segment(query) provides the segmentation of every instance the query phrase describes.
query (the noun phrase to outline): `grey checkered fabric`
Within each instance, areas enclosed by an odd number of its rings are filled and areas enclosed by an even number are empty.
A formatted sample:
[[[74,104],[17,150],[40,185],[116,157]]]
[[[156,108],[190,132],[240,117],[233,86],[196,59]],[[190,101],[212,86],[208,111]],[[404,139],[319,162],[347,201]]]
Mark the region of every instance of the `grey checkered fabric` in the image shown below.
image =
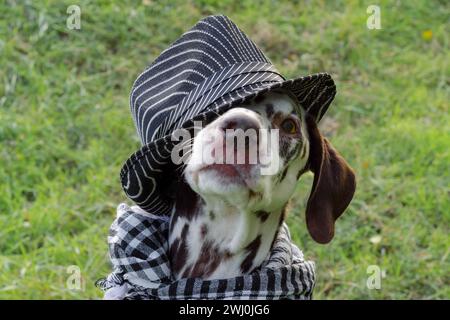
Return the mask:
[[[104,299],[159,299],[163,300],[172,299],[311,299],[315,281],[314,263],[310,261],[305,261],[302,252],[291,241],[288,228],[284,223],[280,229],[269,256],[260,267],[249,274],[227,279],[205,280],[198,278],[189,278],[175,281],[172,276],[168,256],[168,239],[169,217],[152,215],[135,206],[131,208],[124,204],[120,204],[117,210],[117,216],[110,229],[108,240],[113,272],[103,279],[98,280],[96,285],[105,291]]]

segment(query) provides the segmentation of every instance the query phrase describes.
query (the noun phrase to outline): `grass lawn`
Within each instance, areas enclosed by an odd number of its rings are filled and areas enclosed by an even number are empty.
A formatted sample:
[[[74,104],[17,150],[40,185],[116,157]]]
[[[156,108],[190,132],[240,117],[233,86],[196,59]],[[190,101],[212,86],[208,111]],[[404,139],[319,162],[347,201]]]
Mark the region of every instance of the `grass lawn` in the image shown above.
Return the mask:
[[[288,221],[294,239],[307,256],[316,262],[318,276],[315,299],[450,299],[450,206],[449,23],[450,6],[447,1],[377,1],[381,8],[381,30],[369,30],[366,26],[368,1],[234,1],[172,1],[168,4],[153,0],[110,3],[106,1],[7,1],[0,5],[0,299],[72,299],[99,298],[103,295],[94,285],[95,280],[109,273],[106,238],[117,204],[126,200],[118,179],[120,165],[140,146],[128,106],[129,91],[135,78],[158,54],[203,16],[220,13],[228,15],[263,49],[280,71],[290,77],[324,71],[331,73],[336,81],[338,93],[322,126],[324,132],[357,172],[358,188],[352,204],[336,225],[336,237],[330,245],[317,245],[307,234],[304,218],[304,209],[313,175],[306,175],[299,184]],[[379,290],[366,288],[367,268],[376,264],[385,274]],[[81,6],[81,31],[66,28],[67,7],[72,4]],[[82,290],[72,290],[66,284],[70,265],[79,266],[83,279]]]

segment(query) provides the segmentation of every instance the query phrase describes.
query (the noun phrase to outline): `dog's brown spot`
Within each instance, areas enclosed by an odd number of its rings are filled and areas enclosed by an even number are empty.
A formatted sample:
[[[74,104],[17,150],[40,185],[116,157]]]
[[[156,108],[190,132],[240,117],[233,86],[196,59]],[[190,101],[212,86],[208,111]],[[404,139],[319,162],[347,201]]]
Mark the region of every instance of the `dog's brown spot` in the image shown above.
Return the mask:
[[[252,190],[249,189],[249,197],[250,199],[255,198],[263,199],[261,198],[263,197],[262,193],[258,192],[256,192]]]
[[[287,166],[283,171],[281,175],[279,180],[280,182],[283,181],[286,176],[287,172],[289,167]]]
[[[267,117],[268,118],[270,119],[274,113],[274,108],[273,104],[269,103],[267,105],[266,103],[265,109]]]
[[[188,255],[187,235],[189,230],[188,224],[184,224],[181,234],[181,237],[176,239],[172,244],[169,249],[169,255],[171,260],[172,266],[173,271],[179,273],[184,266],[186,262]]]
[[[272,121],[277,124],[279,125],[284,120],[285,116],[283,112],[279,111],[277,111],[273,116],[273,117]]]
[[[175,215],[179,216],[183,216],[189,220],[191,219],[201,212],[199,204],[202,200],[197,193],[195,193],[183,178],[178,185],[178,189],[176,193],[175,206]],[[178,217],[174,217],[175,221]]]
[[[204,239],[208,231],[208,228],[206,224],[203,224],[201,227],[201,235],[202,239]]]
[[[255,213],[256,215],[261,221],[263,224],[266,221],[269,216],[269,213],[266,211],[264,211],[260,210]]]
[[[218,247],[213,245],[209,240],[203,244],[199,258],[195,263],[189,275],[191,277],[206,277],[212,274],[217,268],[223,258],[223,254],[220,253]]]
[[[174,240],[171,245],[169,249],[169,256],[171,257],[175,256],[175,255],[177,252],[179,247],[180,239],[178,238]]]
[[[224,256],[225,261],[226,259],[230,259],[233,255],[228,249],[226,251],[225,249]]]
[[[248,253],[241,265],[241,270],[244,274],[245,273],[249,272],[253,264],[253,261],[256,256],[256,255],[261,244],[261,235],[258,235],[255,239],[246,246],[245,249]]]
[[[183,278],[187,278],[191,275],[190,274],[192,271],[193,266],[191,265],[187,267],[186,268],[181,277]]]
[[[189,230],[189,225],[187,224],[186,223],[183,227],[181,234],[181,238],[184,242],[186,240],[187,234]]]
[[[287,139],[284,138],[280,139],[279,148],[279,153],[281,158],[287,160],[287,155],[289,151],[289,149],[291,145],[291,141],[288,141],[291,139]]]
[[[176,224],[179,217],[178,215],[173,215],[175,216],[171,219],[170,223],[169,232],[172,233],[173,229]]]
[[[286,161],[290,161],[292,159],[297,157],[300,152],[300,150],[302,143],[301,144],[298,140],[297,142],[290,142],[295,144],[294,148],[290,151],[287,151],[286,155],[285,156]]]

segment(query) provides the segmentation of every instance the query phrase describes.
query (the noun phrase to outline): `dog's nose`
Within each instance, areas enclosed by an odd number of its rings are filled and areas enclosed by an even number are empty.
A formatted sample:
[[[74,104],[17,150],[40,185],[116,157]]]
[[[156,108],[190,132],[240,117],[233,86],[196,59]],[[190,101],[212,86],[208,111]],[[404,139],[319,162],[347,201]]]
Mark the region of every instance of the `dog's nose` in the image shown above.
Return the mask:
[[[230,129],[235,130],[240,129],[244,131],[244,132],[250,129],[254,129],[257,133],[257,131],[260,127],[257,121],[251,117],[250,117],[246,115],[241,115],[235,114],[237,115],[232,115],[224,119],[223,123],[220,125],[220,129],[222,129],[225,133],[227,129]]]
[[[233,113],[235,114],[230,114],[223,119],[222,123],[219,124],[219,128],[223,131],[224,134],[227,139],[232,138],[234,139],[233,142],[235,152],[238,152],[239,145],[239,137],[243,138],[243,147],[245,150],[249,150],[252,143],[257,149],[259,145],[259,134],[258,129],[260,129],[260,126],[257,120],[250,116],[244,113],[240,112]],[[242,130],[242,135],[236,130]]]
[[[259,129],[261,129],[261,125],[257,117],[247,110],[238,110],[238,108],[231,110],[218,119],[215,128],[222,131],[222,138],[215,140],[214,148],[222,148],[221,152],[217,153],[223,155],[227,164],[252,165],[258,163],[259,137]],[[215,149],[213,157],[216,155]]]

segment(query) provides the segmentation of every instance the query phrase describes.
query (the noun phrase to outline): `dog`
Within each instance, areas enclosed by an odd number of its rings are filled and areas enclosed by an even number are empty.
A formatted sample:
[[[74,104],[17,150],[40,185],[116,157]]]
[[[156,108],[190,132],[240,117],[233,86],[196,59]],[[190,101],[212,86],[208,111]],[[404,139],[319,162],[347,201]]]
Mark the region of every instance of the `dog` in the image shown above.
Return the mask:
[[[192,141],[192,150],[177,191],[174,210],[171,217],[169,235],[169,255],[175,279],[195,277],[206,279],[228,278],[250,273],[262,263],[269,253],[279,228],[286,217],[286,208],[301,175],[309,170],[314,173],[314,180],[306,208],[306,224],[312,238],[319,243],[327,243],[334,237],[334,222],[344,211],[352,199],[356,185],[354,172],[350,166],[320,133],[314,120],[301,107],[295,98],[288,91],[274,90],[247,101],[245,105],[232,108],[201,129]],[[248,157],[244,157],[244,163],[206,163],[202,159],[205,148],[211,152],[231,152],[237,157],[241,154],[257,150],[261,154],[270,155],[268,143],[263,143],[258,137],[228,151],[225,141],[237,130],[252,130],[259,131],[263,129],[271,132],[276,129],[278,133],[278,149],[273,150],[279,159],[273,174],[261,175],[261,163],[247,163]]]

